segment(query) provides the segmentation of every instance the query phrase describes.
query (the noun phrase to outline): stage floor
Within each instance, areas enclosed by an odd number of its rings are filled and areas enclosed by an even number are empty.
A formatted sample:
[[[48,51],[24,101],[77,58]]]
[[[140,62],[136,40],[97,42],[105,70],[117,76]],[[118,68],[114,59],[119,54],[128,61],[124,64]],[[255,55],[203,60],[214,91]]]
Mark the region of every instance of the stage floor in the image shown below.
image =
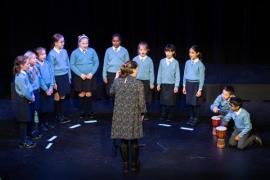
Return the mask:
[[[112,153],[112,141],[110,138],[111,118],[111,114],[99,114],[96,118],[97,122],[91,123],[87,123],[75,117],[72,122],[63,125],[59,125],[53,130],[48,132],[39,140],[37,140],[37,147],[33,149],[19,149],[17,146],[18,141],[16,135],[6,132],[7,136],[2,136],[0,140],[0,180],[15,179],[38,179],[42,180],[55,179],[161,179],[253,179],[267,179],[270,168],[270,133],[269,129],[270,125],[269,121],[263,119],[256,124],[257,131],[263,140],[265,146],[252,148],[242,151],[227,146],[223,150],[216,148],[216,138],[212,137],[210,122],[205,116],[202,121],[193,131],[179,129],[183,126],[186,127],[184,117],[179,117],[172,121],[160,121],[156,115],[152,120],[144,121],[144,137],[140,142],[141,146],[140,157],[142,166],[140,173],[129,173],[127,176],[122,174],[121,160],[119,152],[115,158]],[[54,136],[58,137],[52,141],[52,146],[48,149],[45,148],[49,144],[48,139]],[[158,126],[159,122],[171,125],[170,127]],[[71,129],[69,127],[80,123],[81,126]]]

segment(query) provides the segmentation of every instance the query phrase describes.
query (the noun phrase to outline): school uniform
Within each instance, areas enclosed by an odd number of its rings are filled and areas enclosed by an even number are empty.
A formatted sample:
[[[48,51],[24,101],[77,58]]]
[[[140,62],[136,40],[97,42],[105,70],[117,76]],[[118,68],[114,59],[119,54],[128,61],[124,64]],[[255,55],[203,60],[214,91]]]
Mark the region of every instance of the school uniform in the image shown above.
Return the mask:
[[[33,121],[33,113],[34,109],[32,101],[32,98],[34,95],[31,83],[27,74],[25,71],[21,71],[21,72],[15,75],[15,85],[16,97],[15,95],[16,101],[16,107],[18,111],[16,114],[18,122],[19,122],[20,130],[20,138],[21,144],[31,144],[30,140],[28,136],[31,132],[32,128],[31,126]]]
[[[194,125],[198,122],[199,111],[199,107],[202,103],[203,98],[202,97],[196,97],[196,94],[200,89],[202,92],[204,83],[205,75],[205,67],[202,62],[198,59],[194,59],[196,60],[188,60],[185,64],[184,74],[183,81],[183,85],[186,89],[186,104],[189,105],[189,113],[190,119],[187,124]]]
[[[133,59],[138,65],[138,70],[137,79],[141,81],[143,83],[144,87],[145,100],[148,114],[150,111],[150,104],[152,100],[152,92],[149,85],[154,86],[154,79],[155,81],[154,72],[154,67],[152,59],[148,56],[143,57],[139,55],[133,58]]]
[[[105,53],[103,68],[103,72],[102,73],[103,79],[106,79],[107,77],[108,83],[106,90],[108,96],[109,94],[110,96],[110,89],[115,77],[116,73],[116,72],[120,70],[121,66],[129,60],[129,55],[128,51],[123,47],[121,46],[117,48],[113,47],[108,48]]]
[[[71,68],[75,75],[73,80],[74,86],[75,91],[79,92],[83,91],[87,92],[91,92],[95,90],[97,85],[96,80],[94,75],[96,72],[98,68],[99,64],[99,60],[95,50],[91,48],[86,49],[88,50],[83,50],[80,48],[78,48],[72,52],[71,57]],[[92,116],[92,96],[88,97],[84,96],[86,97],[79,97],[80,105],[81,117],[83,117],[88,114],[91,118]],[[93,78],[91,79],[92,80],[88,79],[83,80],[80,76],[83,74],[89,74],[89,73],[93,74]]]
[[[71,74],[70,65],[68,54],[66,50],[64,49],[59,50],[55,48],[54,48],[52,49],[51,49],[48,55],[48,59],[52,65],[53,72],[54,76],[54,81],[57,85],[57,90],[55,91],[59,94],[60,98],[61,96],[65,96],[70,93]],[[57,118],[60,122],[61,123],[65,123],[71,121],[65,117],[62,112],[62,108],[64,107],[64,100],[59,99],[61,100],[55,102],[55,106],[57,114]]]
[[[83,74],[87,74],[86,75],[90,73],[94,75],[96,73],[97,69],[99,65],[99,60],[95,50],[91,48],[86,49],[88,50],[83,50],[79,48],[77,48],[77,49],[73,51],[70,58],[71,68],[75,75],[73,78],[74,90],[78,92],[79,92],[83,91],[88,92],[92,91],[96,89],[96,82],[95,75],[91,80],[89,79],[84,80],[79,77]]]
[[[179,64],[177,60],[173,58],[169,59],[165,58],[160,61],[157,78],[157,85],[160,85],[161,90],[160,91],[160,103],[162,106],[162,115],[165,119],[168,113],[169,115],[168,119],[172,118],[172,112],[174,107],[176,103],[176,95],[174,92],[174,88],[179,88],[180,78],[180,73]]]
[[[53,110],[53,95],[48,96],[47,93],[48,89],[53,89],[55,81],[54,79],[53,68],[51,64],[48,60],[46,60],[43,62],[42,62],[38,60],[36,64],[36,66],[40,73],[41,78],[44,83],[46,88],[42,88],[40,95],[41,102],[40,111],[43,113],[52,112]]]
[[[256,143],[256,136],[251,133],[252,128],[252,124],[250,119],[250,115],[244,108],[240,108],[237,112],[229,111],[229,113],[224,117],[223,121],[227,123],[232,119],[233,119],[235,125],[234,130],[229,140],[229,145],[232,146],[236,146],[240,149],[243,149],[247,147],[252,145],[255,141]],[[235,139],[235,138],[238,134],[240,136],[240,140],[237,142]]]
[[[57,85],[57,92],[58,92],[60,96],[64,96],[70,93],[70,87],[71,77],[70,64],[68,54],[66,50],[64,49],[59,50],[55,48],[54,48],[52,49],[51,49],[48,55],[48,59],[52,65],[53,67],[53,73],[55,78],[55,82]]]
[[[218,96],[217,97],[213,103],[212,105],[211,103],[210,110],[213,111],[216,106],[220,111],[219,112],[220,115],[225,116],[230,110],[229,99],[227,100],[222,97],[222,94],[221,94]]]

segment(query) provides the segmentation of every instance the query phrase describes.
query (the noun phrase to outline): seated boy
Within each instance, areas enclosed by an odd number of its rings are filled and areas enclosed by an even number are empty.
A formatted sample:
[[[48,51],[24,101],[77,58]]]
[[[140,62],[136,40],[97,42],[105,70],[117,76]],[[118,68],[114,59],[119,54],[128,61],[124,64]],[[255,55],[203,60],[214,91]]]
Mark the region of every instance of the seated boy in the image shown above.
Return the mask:
[[[223,89],[222,94],[218,95],[214,102],[210,107],[211,111],[222,116],[222,117],[226,115],[230,110],[229,102],[231,97],[234,97],[234,88],[231,86],[225,86]]]
[[[252,126],[249,113],[243,108],[242,107],[242,103],[243,105],[241,98],[236,97],[232,97],[229,104],[231,109],[227,115],[223,118],[223,122],[227,123],[228,122],[232,119],[233,119],[235,125],[234,130],[229,140],[229,145],[232,146],[237,146],[238,149],[245,149],[245,148],[254,144],[262,145],[262,140],[256,135],[255,135],[251,132]]]

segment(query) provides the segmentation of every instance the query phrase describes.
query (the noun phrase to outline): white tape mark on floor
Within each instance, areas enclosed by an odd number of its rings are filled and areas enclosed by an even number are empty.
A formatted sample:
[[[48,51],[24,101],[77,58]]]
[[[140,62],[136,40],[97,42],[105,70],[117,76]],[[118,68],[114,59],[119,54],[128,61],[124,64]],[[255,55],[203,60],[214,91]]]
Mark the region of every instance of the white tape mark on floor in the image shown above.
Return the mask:
[[[193,128],[181,127],[179,128],[183,130],[193,131],[195,129]]]
[[[81,124],[78,124],[76,125],[71,126],[68,128],[73,129],[81,126]]]
[[[170,127],[173,125],[165,124],[158,124],[159,126]]]
[[[87,124],[88,123],[97,123],[97,120],[88,120],[83,122]]]
[[[54,143],[50,143],[44,148],[46,149],[50,149],[50,148],[53,144]]]
[[[51,137],[49,140],[48,138],[48,142],[50,142],[56,139],[57,137],[58,136],[55,136]]]

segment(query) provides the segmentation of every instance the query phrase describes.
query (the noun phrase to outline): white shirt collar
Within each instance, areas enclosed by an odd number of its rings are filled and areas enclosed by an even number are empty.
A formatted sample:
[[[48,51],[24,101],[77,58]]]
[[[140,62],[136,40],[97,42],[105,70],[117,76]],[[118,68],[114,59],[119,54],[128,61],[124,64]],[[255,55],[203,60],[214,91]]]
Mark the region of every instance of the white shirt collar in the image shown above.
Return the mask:
[[[166,63],[168,66],[171,62],[172,64],[172,61],[175,59],[173,57],[169,59],[167,57],[166,59]]]
[[[86,53],[87,52],[87,48],[86,50],[84,50],[81,48],[79,48],[82,53]]]
[[[241,108],[236,112],[234,113],[237,115],[239,115],[241,112],[242,108]]]
[[[114,46],[112,47],[114,51],[119,52],[121,48],[121,46],[120,46],[117,48],[115,48]]]
[[[200,60],[197,58],[193,60],[191,60],[192,64],[194,64],[198,62]]]
[[[139,55],[139,59],[143,61],[147,58],[147,55],[145,56],[144,57]]]
[[[58,54],[62,51],[54,47],[54,49]]]
[[[42,61],[38,60],[36,61],[41,65],[42,65],[46,62],[44,61]]]
[[[26,75],[26,72],[23,70],[20,71],[20,72],[25,75]]]

